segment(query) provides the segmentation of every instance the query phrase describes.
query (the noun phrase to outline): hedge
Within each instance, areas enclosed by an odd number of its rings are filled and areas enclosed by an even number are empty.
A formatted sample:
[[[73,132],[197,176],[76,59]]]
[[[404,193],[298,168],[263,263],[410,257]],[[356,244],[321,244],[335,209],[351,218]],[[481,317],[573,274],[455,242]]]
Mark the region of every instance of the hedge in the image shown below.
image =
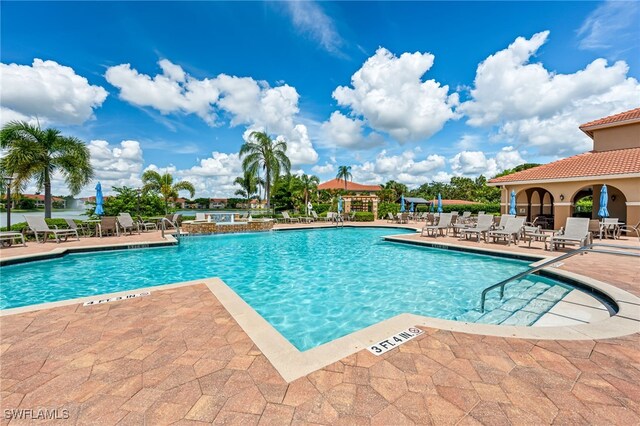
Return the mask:
[[[381,219],[387,219],[387,215],[390,211],[394,215],[398,213],[400,209],[400,205],[396,203],[380,203],[378,206],[378,217]]]
[[[331,206],[331,204],[329,203],[319,203],[315,204],[311,204],[313,205],[313,210],[318,214],[324,213],[330,210]]]
[[[354,221],[359,222],[370,222],[374,221],[374,214],[371,212],[355,212],[355,214]]]

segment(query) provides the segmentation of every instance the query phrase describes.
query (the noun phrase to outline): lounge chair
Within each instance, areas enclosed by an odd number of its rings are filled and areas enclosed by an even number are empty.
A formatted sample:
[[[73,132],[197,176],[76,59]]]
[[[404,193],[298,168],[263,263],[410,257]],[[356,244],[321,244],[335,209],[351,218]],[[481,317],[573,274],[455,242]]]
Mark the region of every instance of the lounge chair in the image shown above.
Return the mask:
[[[98,234],[102,239],[103,234],[107,235],[111,232],[111,235],[119,236],[119,232],[117,220],[116,216],[102,216],[101,221],[97,226],[98,230]]]
[[[511,218],[515,217],[515,215],[508,214],[504,214],[499,217],[499,223],[493,228],[497,230],[503,229],[506,225],[508,219]],[[494,220],[496,219],[495,217]]]
[[[157,230],[158,228],[157,223],[153,222],[148,222],[144,220],[141,216],[137,216],[137,222],[140,228],[144,230],[144,231],[153,230]]]
[[[578,245],[582,246],[586,245],[589,239],[589,218],[579,218],[571,217],[567,219],[565,228],[560,230],[559,234],[553,235],[549,240],[551,252],[559,245]]]
[[[396,222],[396,220],[392,212],[387,212],[387,223],[392,223]]]
[[[76,229],[56,229],[58,228],[51,229],[45,221],[44,217],[36,216],[28,216],[24,216],[29,228],[35,235],[37,242],[40,242],[38,238],[38,234],[43,234],[43,239],[42,243],[46,242],[50,234],[54,235],[57,243],[60,243],[60,239],[63,238],[65,242],[69,236],[75,236],[78,241],[80,239]]]
[[[140,235],[140,227],[138,223],[134,221],[129,213],[123,212],[117,218],[118,224],[125,234],[128,230],[131,236],[135,230]]]
[[[425,231],[427,236],[433,235],[436,238],[439,232],[443,236],[445,236],[451,223],[452,215],[451,213],[441,213],[438,221],[436,225],[432,225],[426,226],[422,228],[421,236],[425,236]]]
[[[509,246],[513,239],[514,244],[517,244],[525,221],[525,217],[512,217],[507,220],[504,229],[493,230],[488,232],[487,236],[493,239],[494,244],[497,239],[505,239],[505,240]]]
[[[478,216],[486,214],[485,213],[485,211],[479,211],[478,214]]]
[[[619,233],[631,234],[635,234],[638,238],[640,241],[640,222],[638,222],[635,226],[631,225],[623,225],[619,227]]]
[[[20,239],[23,246],[26,246],[24,236],[21,232],[11,231],[2,231],[0,234],[0,241],[2,247],[8,247],[10,246],[19,239]]]
[[[75,220],[68,218],[64,219],[69,229],[74,229],[81,232],[85,237],[91,235],[91,230],[86,224],[82,224],[78,225],[75,221]]]
[[[315,211],[316,210],[311,210],[311,214],[312,214],[313,221],[319,221],[320,219],[320,218]]]
[[[325,222],[326,221],[333,221],[333,218],[336,213],[334,212],[327,212],[326,216],[323,218]]]
[[[545,242],[546,247],[546,240],[549,238],[550,234],[542,232],[541,226],[530,226],[525,224],[523,228],[523,241],[526,242],[528,241],[528,246],[531,247],[531,241],[541,241]]]
[[[471,217],[471,211],[464,211],[462,215],[457,221],[456,223],[460,224],[467,223],[470,221]]]
[[[483,236],[484,240],[487,241],[487,234],[492,228],[494,219],[492,215],[479,215],[475,227],[471,228],[465,228],[460,231],[461,235],[460,238],[467,239],[475,235],[478,242],[480,241],[480,237]]]
[[[206,215],[205,213],[198,212],[195,216],[195,221],[203,222],[206,221]]]

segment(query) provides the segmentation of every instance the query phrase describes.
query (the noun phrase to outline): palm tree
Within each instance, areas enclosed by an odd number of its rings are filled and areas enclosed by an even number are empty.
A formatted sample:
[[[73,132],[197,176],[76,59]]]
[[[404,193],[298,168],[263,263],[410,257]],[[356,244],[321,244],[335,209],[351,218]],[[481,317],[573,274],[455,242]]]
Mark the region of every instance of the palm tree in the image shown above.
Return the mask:
[[[271,187],[281,174],[280,172],[289,173],[291,166],[289,158],[286,155],[287,146],[285,141],[281,140],[273,140],[264,132],[259,132],[255,131],[250,134],[248,140],[240,147],[240,156],[243,160],[243,169],[256,176],[260,170],[264,170],[265,194],[267,202],[267,208],[270,208],[271,192]]]
[[[338,172],[336,176],[337,180],[344,180],[345,190],[346,192],[347,188],[347,182],[348,180],[352,180],[351,167],[352,166],[339,166],[338,168]]]
[[[309,214],[308,207],[309,197],[312,192],[317,190],[317,186],[319,185],[319,178],[314,175],[309,175],[303,174],[299,177],[300,185],[300,189],[304,197],[305,208],[307,208],[307,215]]]
[[[234,193],[246,199],[248,204],[250,197],[257,192],[258,180],[257,176],[246,171],[245,170],[243,176],[235,178],[234,184],[239,185],[241,188]]]
[[[168,214],[168,207],[169,201],[177,198],[179,191],[185,190],[189,192],[192,199],[194,197],[195,191],[193,184],[187,181],[182,181],[175,183],[172,175],[168,173],[161,174],[153,170],[147,170],[142,174],[143,189],[143,193],[154,192],[161,194],[164,199],[165,207],[165,214]]]
[[[38,190],[44,189],[45,201],[45,218],[50,218],[52,207],[51,180],[53,174],[59,172],[63,177],[68,188],[72,195],[78,194],[82,188],[90,182],[94,175],[93,169],[90,162],[90,153],[86,145],[80,140],[74,137],[62,136],[60,131],[52,128],[44,129],[26,122],[12,121],[4,126],[0,132],[0,148],[6,150],[6,154],[0,161],[0,169],[5,173],[14,175],[13,185],[17,191],[24,189],[30,180],[35,179]]]

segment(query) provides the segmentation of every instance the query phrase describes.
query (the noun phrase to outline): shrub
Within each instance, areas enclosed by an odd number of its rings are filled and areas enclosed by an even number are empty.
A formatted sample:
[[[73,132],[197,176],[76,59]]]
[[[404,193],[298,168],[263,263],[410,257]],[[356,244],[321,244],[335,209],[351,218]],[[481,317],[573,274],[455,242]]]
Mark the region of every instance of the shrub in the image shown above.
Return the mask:
[[[324,213],[330,210],[331,206],[331,204],[329,203],[315,203],[317,204],[313,204],[313,210],[318,214]]]
[[[443,212],[457,211],[461,213],[465,211],[469,211],[473,214],[477,214],[479,211],[483,211],[487,214],[495,214],[500,213],[500,203],[479,203],[477,204],[463,204],[443,205]],[[425,212],[429,210],[428,206],[419,206],[417,210],[419,212]],[[437,206],[434,206],[434,212],[438,211],[437,210]]]
[[[389,211],[390,212],[394,214],[394,215],[398,213],[400,209],[400,205],[396,203],[380,203],[378,206],[378,216],[381,220],[382,219],[386,218]]]
[[[355,216],[354,221],[359,222],[370,222],[374,221],[374,214],[371,212],[355,212]]]

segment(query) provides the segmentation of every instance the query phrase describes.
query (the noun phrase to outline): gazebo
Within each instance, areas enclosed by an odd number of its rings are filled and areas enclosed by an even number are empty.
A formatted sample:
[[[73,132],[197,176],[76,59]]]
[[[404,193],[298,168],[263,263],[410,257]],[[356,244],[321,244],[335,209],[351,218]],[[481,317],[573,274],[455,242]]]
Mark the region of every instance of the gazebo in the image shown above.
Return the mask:
[[[344,213],[356,212],[372,212],[375,220],[377,217],[379,198],[376,194],[383,188],[379,185],[366,185],[340,179],[333,179],[318,185],[318,190],[344,190],[346,184],[346,190],[355,194],[347,195],[342,196]]]

